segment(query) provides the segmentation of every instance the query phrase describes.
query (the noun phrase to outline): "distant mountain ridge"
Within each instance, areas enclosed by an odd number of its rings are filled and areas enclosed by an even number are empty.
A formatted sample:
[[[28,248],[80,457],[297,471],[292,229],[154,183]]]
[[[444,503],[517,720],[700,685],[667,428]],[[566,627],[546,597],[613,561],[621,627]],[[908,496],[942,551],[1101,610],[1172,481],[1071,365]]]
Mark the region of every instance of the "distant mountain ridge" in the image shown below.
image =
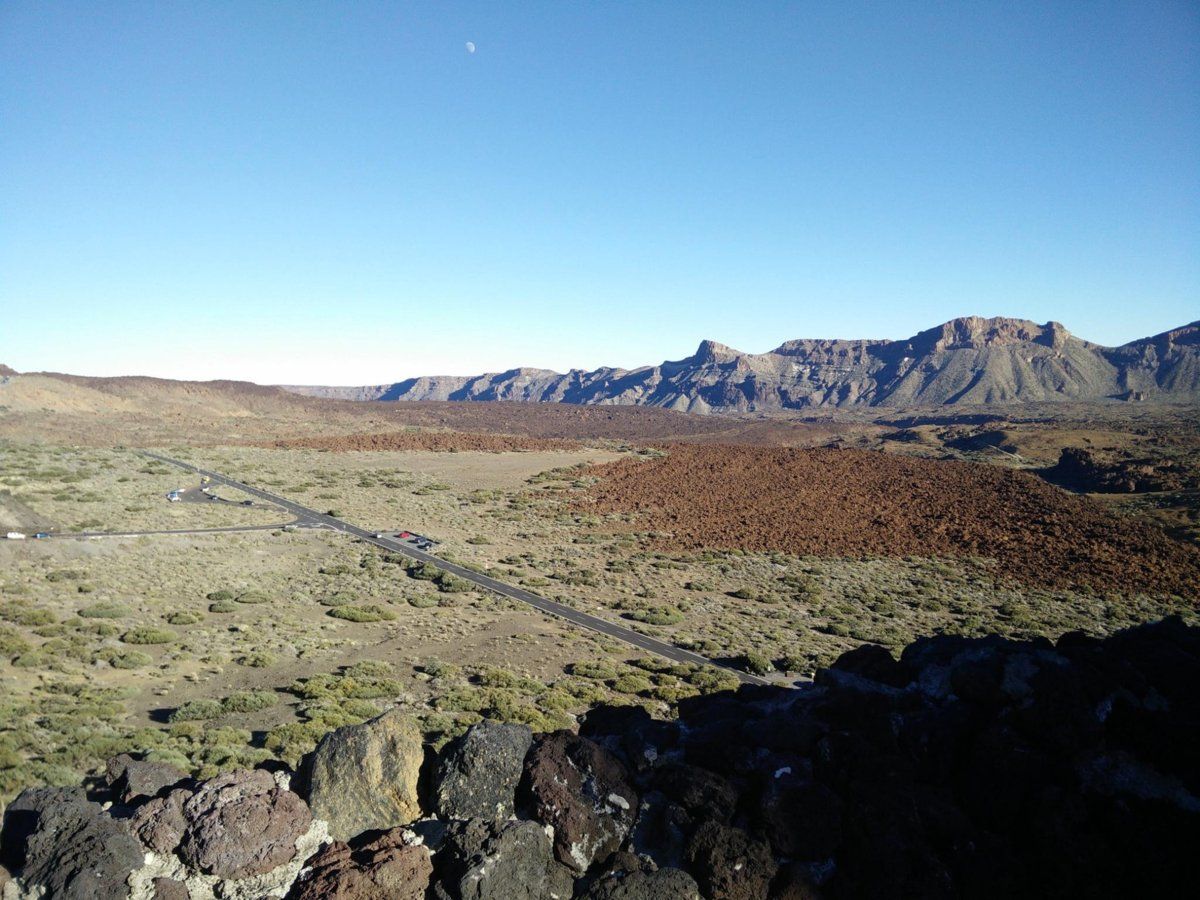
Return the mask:
[[[888,407],[973,405],[1058,401],[1200,401],[1200,321],[1111,349],[1075,337],[1056,321],[1042,325],[1021,319],[963,317],[919,333],[906,340],[793,339],[764,354],[747,354],[711,340],[703,341],[692,357],[629,370],[607,367],[561,373],[543,369],[521,368],[475,376],[427,376],[381,385],[357,387],[284,386],[286,390],[312,396],[359,400],[491,400],[659,406],[692,413],[739,412],[861,406]]]

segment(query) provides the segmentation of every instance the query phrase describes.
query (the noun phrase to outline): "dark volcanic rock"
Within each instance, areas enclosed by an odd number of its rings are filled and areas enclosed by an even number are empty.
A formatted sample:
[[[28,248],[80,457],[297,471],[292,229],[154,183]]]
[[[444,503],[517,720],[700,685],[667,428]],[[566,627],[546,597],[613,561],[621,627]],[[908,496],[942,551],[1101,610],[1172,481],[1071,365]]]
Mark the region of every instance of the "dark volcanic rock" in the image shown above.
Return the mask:
[[[411,825],[428,846],[408,846],[408,829],[369,833],[324,847],[291,890],[292,900],[369,897],[450,900],[542,900],[578,896],[594,900],[661,900],[702,896],[709,900],[837,900],[862,897],[955,898],[1183,896],[1193,886],[1194,850],[1200,842],[1200,630],[1172,618],[1101,639],[1070,633],[1056,642],[942,637],[917,641],[896,661],[875,651],[851,653],[806,689],[752,688],[684,700],[676,723],[653,722],[642,711],[600,710],[583,722],[588,737],[561,731],[539,738],[525,755],[526,732],[486,725],[444,752],[434,790],[444,813],[481,812],[469,819],[426,818]],[[163,855],[175,851],[192,868],[230,878],[265,872],[290,860],[311,816],[301,800],[264,772],[242,772],[159,790],[155,797],[105,812],[76,789],[27,789],[5,810],[0,852],[23,888],[50,897],[124,897],[126,880],[147,847]],[[386,758],[394,746],[409,753],[386,722],[371,739],[325,770],[325,795],[347,824],[363,821],[357,798],[390,791],[387,809],[394,811],[397,786],[386,777],[411,765]],[[515,808],[535,820],[496,820],[511,808],[513,771],[526,758]],[[165,881],[153,887],[166,900],[176,900],[179,883]],[[338,798],[342,777],[354,787]]]
[[[833,791],[823,785],[812,782],[795,783],[789,777],[774,778],[764,793],[759,811],[762,834],[767,838],[777,855],[802,860],[825,860],[833,855],[840,841],[842,820],[842,801]]]
[[[77,787],[42,787],[25,789],[6,807],[0,832],[0,862],[13,871],[18,871],[25,863],[28,841],[36,830],[43,810],[55,806],[87,801],[84,791]]]
[[[777,864],[767,844],[753,839],[742,830],[712,822],[700,826],[688,846],[689,861],[706,896],[713,900],[758,900],[767,896],[770,884],[777,871]]]
[[[26,885],[35,885],[45,890],[46,896],[63,900],[89,900],[124,897],[128,876],[144,863],[141,846],[118,822],[106,815],[99,805],[77,797],[64,798],[60,793],[57,798],[43,796],[38,802],[36,827],[25,843],[25,865],[21,875]]]
[[[522,774],[524,761],[532,743],[532,732],[528,726],[484,721],[470,728],[463,738],[444,751],[437,777],[436,808],[440,817],[452,819],[489,818],[499,820],[507,819],[513,813],[515,793]]]
[[[333,842],[307,861],[306,866],[310,871],[295,884],[288,895],[288,900],[424,900],[433,870],[429,849],[421,845],[407,845],[400,829],[395,829],[355,848],[343,842]]]
[[[192,795],[191,790],[175,789],[161,797],[155,797],[135,809],[129,821],[129,829],[148,848],[159,854],[171,853],[178,847],[188,826],[184,811],[184,804]]]
[[[681,869],[665,868],[654,872],[632,871],[619,876],[607,877],[596,882],[585,896],[589,900],[701,900],[701,894],[695,879]]]
[[[688,812],[697,821],[729,822],[736,808],[738,797],[737,791],[729,781],[716,773],[696,766],[681,764],[663,766],[655,772],[654,786],[666,796]]]
[[[555,861],[551,839],[543,825],[530,821],[511,822],[500,827],[487,820],[478,819],[455,823],[439,856],[439,875],[438,896],[461,900],[546,900],[572,897],[573,881],[569,869]]]
[[[183,812],[188,824],[179,849],[181,859],[204,872],[224,878],[242,878],[267,872],[292,860],[296,854],[295,841],[307,831],[312,819],[309,809],[299,796],[278,786],[268,772],[262,770],[246,771],[242,770],[219,776],[207,782],[183,804]]]
[[[586,871],[592,863],[615,851],[625,839],[637,815],[638,795],[629,781],[626,769],[616,757],[593,742],[565,730],[545,736],[537,742],[527,764],[526,785],[538,818],[554,827],[554,847],[558,859],[578,873]]]
[[[117,798],[122,802],[128,804],[156,796],[166,788],[174,786],[187,779],[187,775],[175,767],[166,763],[137,760],[127,754],[122,754],[109,760],[106,765],[106,780]]]

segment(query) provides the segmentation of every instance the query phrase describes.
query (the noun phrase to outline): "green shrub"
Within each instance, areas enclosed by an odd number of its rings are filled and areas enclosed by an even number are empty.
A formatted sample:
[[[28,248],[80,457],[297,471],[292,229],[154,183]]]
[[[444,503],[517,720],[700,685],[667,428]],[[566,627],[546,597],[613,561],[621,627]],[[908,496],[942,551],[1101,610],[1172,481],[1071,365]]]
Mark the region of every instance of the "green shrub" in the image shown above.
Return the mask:
[[[443,662],[439,660],[430,660],[418,666],[419,670],[435,678],[441,678],[456,677],[462,674],[462,670],[460,666],[450,663]]]
[[[367,605],[365,606],[341,606],[330,609],[328,614],[333,617],[357,623],[365,623],[396,619],[395,613],[378,605]]]
[[[139,651],[128,650],[114,652],[109,656],[108,661],[113,668],[122,669],[134,669],[143,667],[151,664],[153,660],[150,656]]]
[[[174,722],[201,721],[218,718],[225,712],[221,702],[213,699],[195,699],[185,703],[170,714],[169,721]]]
[[[81,580],[83,577],[83,573],[76,570],[58,570],[46,573],[46,580],[53,582],[57,582],[67,580]]]
[[[133,611],[130,607],[114,602],[102,602],[79,609],[77,614],[84,618],[100,618],[104,619],[121,618],[131,615]]]
[[[406,571],[409,577],[414,579],[421,580],[434,581],[442,574],[441,570],[425,562],[413,562],[407,566]]]
[[[750,673],[758,675],[763,675],[767,674],[773,670],[772,662],[764,655],[756,651],[750,651],[743,655],[742,661],[744,668]]]
[[[383,661],[367,659],[354,663],[346,669],[345,674],[355,678],[384,677],[390,675],[394,669],[393,665]]]
[[[469,591],[473,589],[472,583],[462,578],[442,571],[435,581],[438,591],[445,593],[461,593]]]
[[[265,593],[255,590],[243,592],[235,598],[236,602],[244,604],[260,604],[269,602],[269,598]]]
[[[606,680],[616,677],[616,670],[612,663],[604,660],[588,661],[572,664],[570,668],[572,674],[578,677],[596,680]]]
[[[210,612],[220,614],[236,612],[237,606],[233,600],[222,600],[210,604],[209,609]]]
[[[179,626],[191,625],[199,623],[203,620],[203,616],[197,612],[184,610],[169,612],[165,617],[168,624]]]
[[[23,601],[0,605],[0,618],[18,625],[29,627],[34,627],[52,624],[56,622],[57,618],[51,611],[30,606]]]
[[[285,724],[272,729],[266,736],[264,746],[282,760],[294,768],[299,765],[301,758],[313,750],[320,739],[328,730],[321,723],[306,722]]]
[[[271,691],[239,691],[224,698],[220,704],[223,713],[242,713],[258,711],[275,705],[279,698]]]
[[[357,597],[346,592],[337,592],[332,595],[322,598],[318,602],[322,605],[330,607],[336,607],[351,604],[357,601]]]
[[[31,647],[16,630],[8,626],[0,626],[0,656],[11,656],[28,651]]]
[[[222,590],[213,591],[206,595],[206,599],[210,601],[219,603],[233,600],[235,595],[232,591],[222,589]]]
[[[237,658],[235,661],[240,665],[255,668],[264,668],[269,667],[275,664],[277,660],[275,655],[266,651],[257,651]]]
[[[147,645],[166,644],[175,641],[178,637],[177,633],[168,629],[157,628],[150,626],[141,626],[127,632],[120,637],[123,643],[138,645]]]
[[[626,673],[616,678],[612,684],[613,689],[623,693],[634,694],[638,694],[649,691],[652,687],[652,683],[648,678],[643,675],[632,673]]]
[[[436,596],[426,595],[418,595],[407,599],[408,604],[418,609],[434,607],[439,605],[439,600]]]
[[[669,606],[660,606],[628,612],[623,615],[630,619],[648,624],[660,626],[678,624],[684,620],[683,614],[676,608]]]

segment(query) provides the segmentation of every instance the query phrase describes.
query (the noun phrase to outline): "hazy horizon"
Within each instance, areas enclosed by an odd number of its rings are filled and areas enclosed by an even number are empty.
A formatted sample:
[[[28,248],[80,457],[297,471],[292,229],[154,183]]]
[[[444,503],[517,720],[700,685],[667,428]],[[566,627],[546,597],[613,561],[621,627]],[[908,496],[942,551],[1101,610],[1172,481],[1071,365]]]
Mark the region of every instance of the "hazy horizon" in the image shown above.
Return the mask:
[[[145,371],[126,371],[117,366],[111,371],[92,371],[56,369],[39,366],[22,369],[1,358],[0,365],[9,365],[20,373],[53,372],[90,377],[148,377],[189,381],[219,381],[223,380],[246,381],[269,386],[281,385],[347,387],[369,386],[394,383],[411,378],[468,376],[509,371],[521,368],[547,369],[564,374],[572,369],[588,371],[604,368],[634,369],[682,360],[694,354],[700,342],[696,342],[685,351],[625,366],[603,363],[593,366],[568,366],[556,369],[517,362],[497,368],[456,372],[444,371],[430,371],[372,381],[344,382],[314,381],[305,382],[265,379],[236,378],[225,375],[191,378]],[[939,322],[918,328],[900,337],[884,337],[868,335],[798,335],[782,339],[763,349],[732,348],[738,351],[753,354],[763,354],[774,350],[787,341],[799,339],[840,340],[903,340],[914,336],[920,332],[945,323]],[[1139,335],[1109,346],[1116,346],[1143,338],[1151,337],[1162,332]],[[1061,323],[1076,337],[1087,340],[1086,336],[1078,334],[1071,329],[1070,323]],[[1166,331],[1191,324],[1191,322],[1181,322],[1162,330]],[[730,346],[717,338],[703,338],[709,340]],[[1006,316],[1005,318],[1020,319],[1026,317]]]
[[[11,1],[0,8],[0,358],[15,369],[287,384],[370,385],[422,375],[464,375],[523,366],[553,369],[642,366],[689,355],[703,338],[757,354],[794,338],[900,338],[967,314],[1059,321],[1081,338],[1110,347],[1195,321],[1200,284],[1200,7],[1188,3],[814,4],[493,5],[112,3],[90,8]]]

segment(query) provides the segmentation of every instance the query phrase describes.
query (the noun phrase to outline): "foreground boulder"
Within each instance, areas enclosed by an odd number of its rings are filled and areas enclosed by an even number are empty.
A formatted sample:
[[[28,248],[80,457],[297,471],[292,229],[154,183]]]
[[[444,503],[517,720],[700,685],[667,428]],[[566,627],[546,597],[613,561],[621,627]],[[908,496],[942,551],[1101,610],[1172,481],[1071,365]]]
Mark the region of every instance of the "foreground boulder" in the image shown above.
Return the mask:
[[[617,758],[594,742],[567,731],[559,731],[541,738],[532,752],[527,767],[527,791],[538,819],[554,827],[554,851],[560,861],[578,873],[583,873],[595,862],[616,851],[624,841],[637,815],[639,801],[637,793],[629,781],[627,770]]]
[[[185,789],[175,789],[160,797],[155,797],[135,809],[128,823],[129,830],[149,849],[160,855],[175,852],[188,828],[188,820],[184,810],[185,803],[193,796],[193,792]]]
[[[328,822],[330,836],[346,842],[367,830],[386,830],[406,824],[419,817],[418,780],[424,756],[421,735],[410,717],[396,709],[364,723],[340,728],[325,736],[312,754],[308,775],[309,784],[308,803],[314,815]]]
[[[281,775],[240,771],[199,782],[136,786],[124,774],[113,780],[103,808],[75,788],[27,789],[7,807],[0,835],[0,860],[13,874],[4,899],[37,897],[235,900],[343,898],[470,900],[678,900],[838,900],[844,898],[1174,897],[1191,895],[1195,847],[1200,845],[1200,630],[1169,620],[1100,639],[1069,633],[1056,642],[940,637],[914,642],[898,660],[877,649],[849,653],[802,689],[753,687],[680,701],[675,721],[653,721],[643,710],[599,709],[585,718],[581,735],[563,731],[539,737],[526,755],[527,731],[482,724],[429,763],[440,818],[415,819],[419,743],[399,712],[326,738],[314,792],[353,840],[331,840]],[[513,772],[524,757],[524,772],[512,804]],[[371,823],[398,820],[409,827],[374,828]]]
[[[434,894],[440,900],[567,900],[573,896],[573,880],[569,870],[555,861],[552,842],[546,827],[529,820],[498,825],[488,820],[476,819],[457,823],[451,830],[439,855],[439,881]]]
[[[516,790],[522,774],[525,759],[533,740],[530,727],[518,724],[506,724],[484,721],[471,727],[462,739],[448,747],[439,766],[436,791],[436,809],[440,817],[451,819],[466,819],[477,818],[503,820],[512,815]]]
[[[126,805],[157,796],[161,792],[187,779],[187,774],[167,763],[139,760],[125,753],[108,760],[105,777],[116,798]]]
[[[45,896],[65,900],[86,900],[125,896],[128,876],[143,864],[143,853],[137,841],[115,820],[108,816],[98,804],[85,800],[81,793],[50,789],[25,790],[6,811],[4,835],[5,849],[12,842],[13,855],[22,858],[22,879],[25,884],[44,892]]]
[[[430,853],[427,847],[409,844],[400,829],[395,829],[356,847],[337,840],[328,845],[308,861],[309,872],[296,882],[288,896],[289,900],[424,900],[433,871]]]
[[[187,827],[179,846],[179,854],[183,861],[205,873],[228,879],[238,879],[266,873],[292,860],[296,853],[296,842],[308,829],[313,817],[304,801],[291,791],[280,788],[268,771],[255,770],[234,772],[219,776],[206,783],[182,805]]]

